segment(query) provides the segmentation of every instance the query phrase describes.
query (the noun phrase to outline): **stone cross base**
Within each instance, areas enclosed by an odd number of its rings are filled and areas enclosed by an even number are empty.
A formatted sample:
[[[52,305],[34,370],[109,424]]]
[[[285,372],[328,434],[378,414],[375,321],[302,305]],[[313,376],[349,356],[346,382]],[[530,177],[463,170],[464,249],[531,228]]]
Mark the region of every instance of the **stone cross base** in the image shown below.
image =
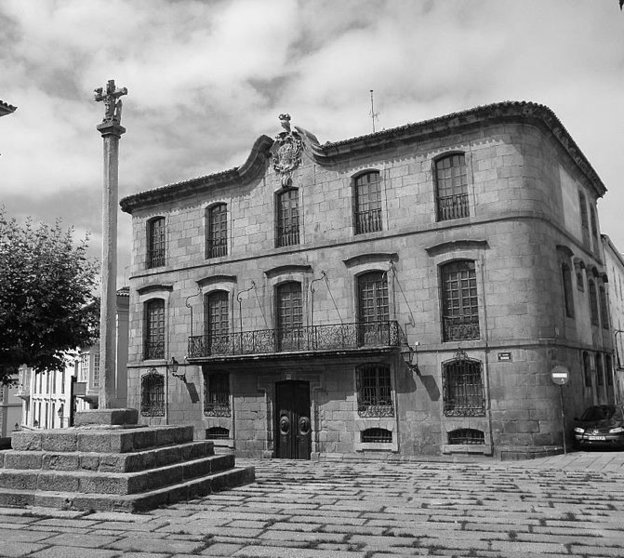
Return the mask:
[[[78,427],[83,426],[95,426],[99,425],[106,426],[134,426],[138,424],[138,410],[130,408],[123,408],[121,409],[97,409],[81,411],[77,412],[74,417],[74,426]]]

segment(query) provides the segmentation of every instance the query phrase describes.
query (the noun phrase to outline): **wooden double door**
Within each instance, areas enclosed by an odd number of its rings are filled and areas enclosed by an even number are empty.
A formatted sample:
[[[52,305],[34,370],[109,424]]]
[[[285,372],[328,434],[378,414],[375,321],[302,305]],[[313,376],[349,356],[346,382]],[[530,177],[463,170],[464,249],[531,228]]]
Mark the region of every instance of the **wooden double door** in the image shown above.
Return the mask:
[[[285,381],[276,383],[276,457],[288,459],[310,459],[311,453],[311,439],[312,427],[310,415],[310,389],[309,382],[303,381]]]

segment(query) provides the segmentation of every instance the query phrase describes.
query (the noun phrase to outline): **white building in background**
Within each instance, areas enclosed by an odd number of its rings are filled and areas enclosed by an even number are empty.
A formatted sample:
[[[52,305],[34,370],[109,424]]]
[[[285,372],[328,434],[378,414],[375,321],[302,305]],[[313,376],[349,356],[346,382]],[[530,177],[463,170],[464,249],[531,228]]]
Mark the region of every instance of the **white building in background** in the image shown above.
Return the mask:
[[[20,425],[29,428],[40,428],[44,429],[65,428],[73,425],[73,418],[76,411],[97,408],[100,382],[100,364],[99,343],[95,342],[92,346],[80,348],[77,357],[69,359],[66,368],[60,371],[47,371],[37,372],[24,366],[19,369],[19,383],[16,395],[22,399]],[[126,369],[128,349],[128,312],[129,292],[126,287],[117,291],[117,363],[116,388],[121,397],[125,397],[127,373]]]
[[[4,386],[0,385],[0,438],[9,437],[12,431],[18,429],[21,423],[21,417],[22,407],[21,400],[16,396],[17,388],[15,387]]]
[[[608,280],[607,288],[609,301],[609,311],[614,338],[613,342],[615,355],[613,366],[616,380],[616,397],[620,402],[624,402],[624,257],[607,235],[602,234],[601,238],[603,246]]]

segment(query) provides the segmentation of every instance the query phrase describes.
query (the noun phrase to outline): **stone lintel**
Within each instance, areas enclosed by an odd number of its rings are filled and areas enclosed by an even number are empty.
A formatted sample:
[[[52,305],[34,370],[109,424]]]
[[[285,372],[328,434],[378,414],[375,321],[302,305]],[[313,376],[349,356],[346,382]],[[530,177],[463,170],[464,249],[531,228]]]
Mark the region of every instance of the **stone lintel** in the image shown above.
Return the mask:
[[[96,409],[80,411],[75,414],[74,421],[74,426],[99,425],[134,425],[138,424],[138,410],[130,408],[120,408],[118,409]]]

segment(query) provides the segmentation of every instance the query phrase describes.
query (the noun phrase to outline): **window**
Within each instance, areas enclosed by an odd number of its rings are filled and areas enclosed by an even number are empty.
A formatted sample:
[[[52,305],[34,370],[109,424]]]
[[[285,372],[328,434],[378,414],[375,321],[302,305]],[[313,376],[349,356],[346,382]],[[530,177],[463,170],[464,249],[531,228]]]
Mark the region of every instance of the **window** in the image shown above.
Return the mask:
[[[598,305],[597,296],[597,292],[595,283],[592,279],[589,282],[589,292],[590,314],[591,325],[599,325]]]
[[[208,440],[229,439],[229,429],[222,427],[212,427],[206,429],[205,434],[205,439]]]
[[[482,431],[469,428],[463,428],[454,430],[448,433],[448,444],[458,444],[481,445],[485,443],[484,434]]]
[[[358,414],[363,417],[387,417],[394,416],[390,371],[389,367],[377,365],[365,365],[358,368],[356,372],[357,403],[358,407]]]
[[[608,355],[605,355],[605,370],[607,381],[607,385],[611,387],[612,385],[613,387],[613,379],[612,360],[611,355],[606,354]]]
[[[165,317],[164,313],[165,303],[163,299],[153,299],[145,303],[144,340],[144,359],[161,359],[165,358]]]
[[[304,345],[303,317],[302,304],[302,296],[301,283],[292,281],[280,284],[276,290],[276,314],[278,341],[278,351],[300,350]]]
[[[164,416],[164,376],[153,370],[141,378],[141,416]]]
[[[599,289],[600,316],[601,324],[604,329],[609,329],[609,315],[607,303],[606,291],[604,286],[600,286]]]
[[[78,381],[82,382],[86,382],[88,380],[89,364],[90,357],[89,353],[82,353],[80,356],[80,361],[79,376]]]
[[[596,370],[597,386],[604,386],[604,373],[602,363],[602,355],[599,353],[595,353]]]
[[[165,265],[165,221],[164,217],[157,217],[148,221],[147,236],[147,268],[153,268]]]
[[[100,365],[100,355],[98,351],[93,354],[93,370],[92,381],[93,387],[99,387]]]
[[[360,441],[363,443],[392,443],[392,432],[386,429],[380,428],[370,428],[360,432]]]
[[[591,230],[594,246],[594,250],[597,251],[599,243],[598,242],[598,229],[597,224],[596,213],[594,207],[590,205]]]
[[[382,230],[381,215],[381,181],[379,172],[367,172],[359,176],[355,179],[354,188],[355,232],[358,234],[378,231]]]
[[[581,222],[582,236],[582,240],[585,245],[589,245],[589,229],[588,214],[587,207],[586,198],[583,192],[579,191],[579,207]]]
[[[437,201],[437,219],[440,221],[460,218],[469,216],[467,172],[464,154],[454,154],[437,160],[435,164],[436,193]]]
[[[462,356],[443,365],[443,373],[444,415],[449,416],[485,416],[485,403],[481,369],[481,363]]]
[[[564,299],[564,304],[565,308],[566,316],[570,318],[574,318],[574,304],[573,299],[572,288],[571,269],[567,263],[562,263],[561,268],[562,276],[562,280]]]
[[[204,380],[204,413],[206,416],[221,417],[231,417],[229,375],[226,373],[209,373],[206,366],[203,370]]]
[[[229,299],[227,291],[215,291],[205,296],[205,348],[208,355],[228,354],[232,351],[229,350]]]
[[[586,387],[591,387],[592,385],[591,373],[591,369],[588,352],[583,351],[582,356],[582,362],[584,379]]]
[[[452,262],[441,266],[442,313],[443,339],[445,341],[476,339],[480,337],[475,262],[466,260]]]
[[[389,307],[387,273],[382,271],[374,271],[359,275],[357,288],[358,292],[358,342],[360,346],[387,344],[389,317]]]
[[[584,287],[584,264],[577,262],[575,265],[575,272],[577,285],[577,289],[581,292],[584,292],[585,288]]]
[[[279,247],[299,244],[299,218],[298,189],[289,189],[281,192],[277,195],[277,228],[276,245]]]
[[[227,205],[223,203],[212,206],[206,209],[206,258],[213,258],[227,255]]]

